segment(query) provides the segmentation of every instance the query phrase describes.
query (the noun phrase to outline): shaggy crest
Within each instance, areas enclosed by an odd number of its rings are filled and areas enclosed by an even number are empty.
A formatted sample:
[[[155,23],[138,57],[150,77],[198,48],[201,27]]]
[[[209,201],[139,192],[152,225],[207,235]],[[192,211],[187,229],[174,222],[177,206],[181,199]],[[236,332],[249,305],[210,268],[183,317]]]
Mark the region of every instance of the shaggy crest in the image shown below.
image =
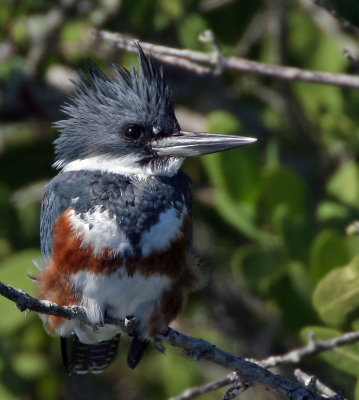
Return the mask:
[[[93,156],[101,156],[110,158],[122,155],[121,143],[118,139],[118,134],[126,125],[135,124],[150,130],[155,126],[159,127],[162,134],[169,135],[180,128],[174,114],[170,91],[165,81],[162,68],[158,69],[150,57],[146,57],[140,45],[137,44],[139,55],[139,71],[133,66],[131,71],[121,66],[114,65],[117,77],[109,78],[92,62],[87,66],[86,72],[79,72],[80,82],[73,81],[77,90],[70,99],[62,108],[68,118],[57,122],[53,125],[61,132],[59,138],[55,140],[56,167],[62,167],[68,162]],[[133,150],[141,151],[134,143]],[[150,157],[142,153],[144,157]]]

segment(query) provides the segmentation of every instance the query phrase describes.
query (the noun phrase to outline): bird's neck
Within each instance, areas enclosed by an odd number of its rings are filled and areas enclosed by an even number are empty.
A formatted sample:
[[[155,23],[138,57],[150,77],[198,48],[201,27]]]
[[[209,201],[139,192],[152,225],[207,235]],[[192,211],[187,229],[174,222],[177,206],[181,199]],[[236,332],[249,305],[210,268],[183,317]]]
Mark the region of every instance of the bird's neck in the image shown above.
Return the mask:
[[[150,161],[141,163],[139,159],[134,159],[134,157],[125,156],[111,159],[98,156],[80,159],[65,163],[60,160],[54,163],[54,168],[61,168],[63,172],[76,171],[98,171],[117,174],[128,177],[135,176],[138,178],[145,179],[152,176],[172,176],[177,173],[183,162],[184,158],[178,158],[170,157],[163,159],[150,160]]]

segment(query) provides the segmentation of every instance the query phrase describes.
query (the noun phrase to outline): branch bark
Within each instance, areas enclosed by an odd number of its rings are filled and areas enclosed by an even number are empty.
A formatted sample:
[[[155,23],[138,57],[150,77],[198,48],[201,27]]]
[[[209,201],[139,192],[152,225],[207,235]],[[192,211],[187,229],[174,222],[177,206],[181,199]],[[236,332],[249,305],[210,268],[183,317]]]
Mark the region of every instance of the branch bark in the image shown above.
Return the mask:
[[[236,386],[237,393],[241,392],[249,387],[257,385],[262,385],[278,392],[293,400],[299,400],[305,398],[308,400],[324,400],[322,396],[310,388],[295,383],[290,380],[273,373],[257,363],[246,360],[233,354],[229,353],[202,339],[194,338],[179,332],[171,328],[166,328],[156,337],[156,341],[161,341],[169,343],[170,345],[184,349],[187,355],[193,357],[195,361],[203,359],[213,362],[231,370],[235,371],[237,375],[233,381],[238,382]],[[5,297],[15,302],[17,306],[21,311],[29,310],[49,315],[54,315],[69,319],[77,319],[89,324],[86,315],[86,310],[79,306],[63,307],[48,301],[38,300],[21,290],[16,289],[7,284],[0,282],[0,294]],[[104,324],[115,324],[120,326],[127,333],[131,328],[131,324],[125,321],[116,320],[109,318],[105,318]],[[313,354],[331,348],[323,342],[317,344]],[[354,338],[354,334],[347,339],[351,344],[355,340],[359,340],[359,334]],[[345,344],[344,339],[336,338],[335,345],[341,345]],[[222,385],[228,384],[233,382],[225,381]],[[338,396],[334,398],[338,400]],[[230,395],[226,398],[231,398]]]
[[[308,345],[302,347],[297,349],[292,350],[284,355],[276,356],[271,356],[264,360],[257,362],[265,368],[270,368],[281,365],[286,364],[295,364],[299,362],[304,358],[310,356],[315,355],[321,352],[326,351],[332,350],[342,346],[355,343],[359,341],[359,332],[349,332],[337,337],[321,342],[316,342],[314,337],[310,338]]]
[[[325,385],[314,376],[309,375],[299,369],[295,369],[294,373],[298,380],[300,382],[304,385],[307,386],[311,385],[315,385],[318,391],[328,398],[333,397],[335,398],[338,394],[330,388],[329,387]],[[340,397],[342,398],[341,394],[339,394]],[[344,400],[348,400],[346,397]]]
[[[56,42],[55,38],[59,35],[61,29],[67,20],[67,16],[72,13],[79,2],[79,0],[62,0],[53,8],[49,12],[43,20],[44,27],[42,35],[31,47],[27,56],[25,70],[28,77],[36,77],[40,72],[40,66],[43,62],[49,49],[52,48],[54,42]]]
[[[313,3],[319,7],[323,8],[325,10],[333,17],[338,20],[338,21],[344,29],[354,34],[359,37],[359,29],[348,20],[341,15],[332,7],[324,0],[313,0]]]
[[[216,75],[220,75],[224,70],[228,70],[252,73],[290,81],[300,81],[353,88],[359,88],[359,77],[347,74],[339,74],[307,70],[293,67],[262,63],[238,57],[228,57],[218,52],[218,47],[211,53],[207,53],[185,49],[178,49],[140,41],[141,45],[144,51],[151,54],[155,59],[168,64],[181,67],[188,70],[201,75],[211,74]],[[94,40],[101,41],[120,49],[135,53],[137,53],[137,48],[134,42],[139,40],[120,33],[115,33],[93,29],[89,32]]]
[[[238,379],[237,373],[232,373],[223,378],[223,379],[208,383],[204,385],[191,388],[186,390],[181,394],[175,397],[170,398],[169,400],[186,400],[191,399],[209,392],[211,392],[228,385],[235,383]]]

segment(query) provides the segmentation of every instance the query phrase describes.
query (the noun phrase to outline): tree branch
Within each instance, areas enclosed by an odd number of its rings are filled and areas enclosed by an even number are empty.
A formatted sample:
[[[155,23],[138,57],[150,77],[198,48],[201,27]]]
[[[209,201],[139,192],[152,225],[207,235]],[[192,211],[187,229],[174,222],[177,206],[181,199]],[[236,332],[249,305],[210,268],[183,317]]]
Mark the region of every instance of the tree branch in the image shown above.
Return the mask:
[[[324,351],[328,351],[346,345],[355,343],[359,341],[359,332],[349,332],[337,337],[321,342],[315,342],[314,336],[310,336],[308,345],[302,347],[297,349],[292,350],[284,355],[278,356],[271,356],[264,360],[257,362],[265,368],[269,368],[280,365],[287,364],[292,364],[300,362],[303,358],[314,355]]]
[[[227,390],[223,397],[223,400],[229,400],[234,398],[238,396],[242,393],[249,388],[248,384],[243,383],[238,373],[234,372],[229,374],[224,378],[220,380],[214,381],[201,386],[194,387],[186,390],[181,394],[167,400],[188,400],[209,392],[214,391],[225,386],[232,384],[233,386]]]
[[[39,74],[39,68],[46,56],[49,49],[53,47],[53,43],[56,42],[55,38],[60,34],[60,30],[67,21],[67,16],[72,13],[79,2],[79,0],[62,0],[53,8],[49,12],[45,17],[43,22],[44,28],[41,36],[31,47],[27,56],[25,69],[27,76],[33,77]]]
[[[345,30],[350,32],[353,33],[359,37],[359,29],[349,21],[341,15],[324,0],[313,0],[313,3],[319,7],[323,8],[325,10],[330,14],[336,19],[338,20],[338,21]]]
[[[317,390],[325,396],[329,398],[331,398],[330,397],[335,399],[338,394],[327,386],[325,385],[314,376],[309,375],[299,369],[295,369],[294,373],[297,378],[299,382],[307,387],[311,385],[315,385]],[[339,394],[340,398],[343,399],[343,395]],[[345,399],[343,400],[347,400],[349,399]]]
[[[308,70],[292,67],[262,63],[242,58],[224,56],[218,57],[218,50],[216,47],[213,53],[207,53],[185,49],[178,49],[154,44],[141,41],[141,45],[145,52],[150,53],[156,59],[160,61],[171,65],[178,66],[200,75],[210,74],[217,75],[221,74],[225,70],[231,70],[252,73],[290,81],[301,81],[338,86],[355,88],[359,88],[359,77],[353,75],[322,72]],[[115,47],[124,50],[135,53],[138,51],[134,41],[138,40],[119,33],[115,33],[93,29],[90,32],[93,39],[102,41]]]
[[[233,393],[229,392],[227,399],[232,398],[240,392],[251,386],[261,385],[274,390],[293,400],[297,400],[305,398],[308,400],[322,400],[324,398],[314,391],[273,373],[252,361],[249,361],[220,349],[204,340],[191,337],[176,331],[171,328],[166,328],[156,337],[156,341],[163,341],[168,343],[175,347],[179,347],[185,350],[186,354],[194,358],[195,362],[204,359],[210,361],[236,371],[237,375],[233,377],[233,381],[235,384]],[[48,315],[54,315],[68,319],[78,319],[83,322],[90,324],[86,317],[86,310],[79,306],[75,306],[63,307],[48,301],[40,300],[34,298],[22,290],[18,290],[9,285],[0,282],[0,294],[16,303],[17,307],[22,311],[29,310]],[[121,326],[121,329],[127,332],[131,329],[131,321],[124,321],[116,320],[106,317],[104,323],[107,324],[115,324]],[[328,349],[327,342],[318,343],[315,350],[312,354]],[[344,345],[344,340],[339,338],[330,340],[340,345]],[[232,383],[232,376],[228,380],[221,381],[223,382],[216,385],[223,385]],[[354,340],[354,337],[346,338],[351,344]],[[359,341],[359,334],[355,339]],[[187,396],[181,398],[192,398]],[[207,387],[207,392],[211,389]]]
[[[66,307],[60,306],[56,304],[49,301],[36,299],[20,289],[16,289],[10,285],[0,282],[0,294],[16,303],[16,306],[22,311],[31,310],[43,314],[50,315],[54,315],[68,319],[78,319],[87,322],[87,318],[86,313],[83,307],[75,306]]]
[[[350,332],[338,337],[333,338],[323,342],[316,342],[313,335],[309,335],[309,344],[300,348],[292,350],[285,354],[278,356],[272,356],[260,361],[256,361],[257,364],[265,368],[270,368],[281,365],[288,364],[297,364],[305,357],[317,354],[324,351],[332,350],[338,347],[354,343],[359,341],[359,332]],[[226,392],[224,399],[229,399],[234,397],[226,397],[227,393],[231,394],[231,389],[236,388],[242,392],[249,387],[238,381],[240,379],[237,373],[231,373],[222,379],[208,383],[204,385],[185,390],[182,394],[168,400],[184,400],[191,399],[205,393],[216,390],[227,385],[235,384],[230,390]],[[296,368],[295,375],[300,383],[304,385],[308,389],[314,390],[322,394],[327,397],[332,397],[337,400],[342,399],[342,395],[336,393],[321,382],[315,377],[309,375]]]
[[[204,385],[191,388],[186,390],[181,394],[175,397],[170,398],[169,400],[188,400],[206,393],[211,392],[223,387],[231,384],[238,381],[238,377],[237,373],[231,373],[223,379],[208,383]]]

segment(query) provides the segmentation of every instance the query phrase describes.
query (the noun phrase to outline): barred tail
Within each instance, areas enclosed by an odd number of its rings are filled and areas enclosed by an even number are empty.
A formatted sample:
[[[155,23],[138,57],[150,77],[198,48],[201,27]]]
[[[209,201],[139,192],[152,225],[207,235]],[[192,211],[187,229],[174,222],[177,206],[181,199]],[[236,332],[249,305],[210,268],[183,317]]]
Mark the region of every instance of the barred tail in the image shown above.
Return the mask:
[[[82,374],[91,373],[95,374],[100,373],[110,365],[113,363],[117,356],[119,343],[121,334],[117,334],[114,338],[94,344],[87,344],[81,343],[76,335],[69,338],[61,338],[61,348],[64,366],[69,374],[73,373]]]

